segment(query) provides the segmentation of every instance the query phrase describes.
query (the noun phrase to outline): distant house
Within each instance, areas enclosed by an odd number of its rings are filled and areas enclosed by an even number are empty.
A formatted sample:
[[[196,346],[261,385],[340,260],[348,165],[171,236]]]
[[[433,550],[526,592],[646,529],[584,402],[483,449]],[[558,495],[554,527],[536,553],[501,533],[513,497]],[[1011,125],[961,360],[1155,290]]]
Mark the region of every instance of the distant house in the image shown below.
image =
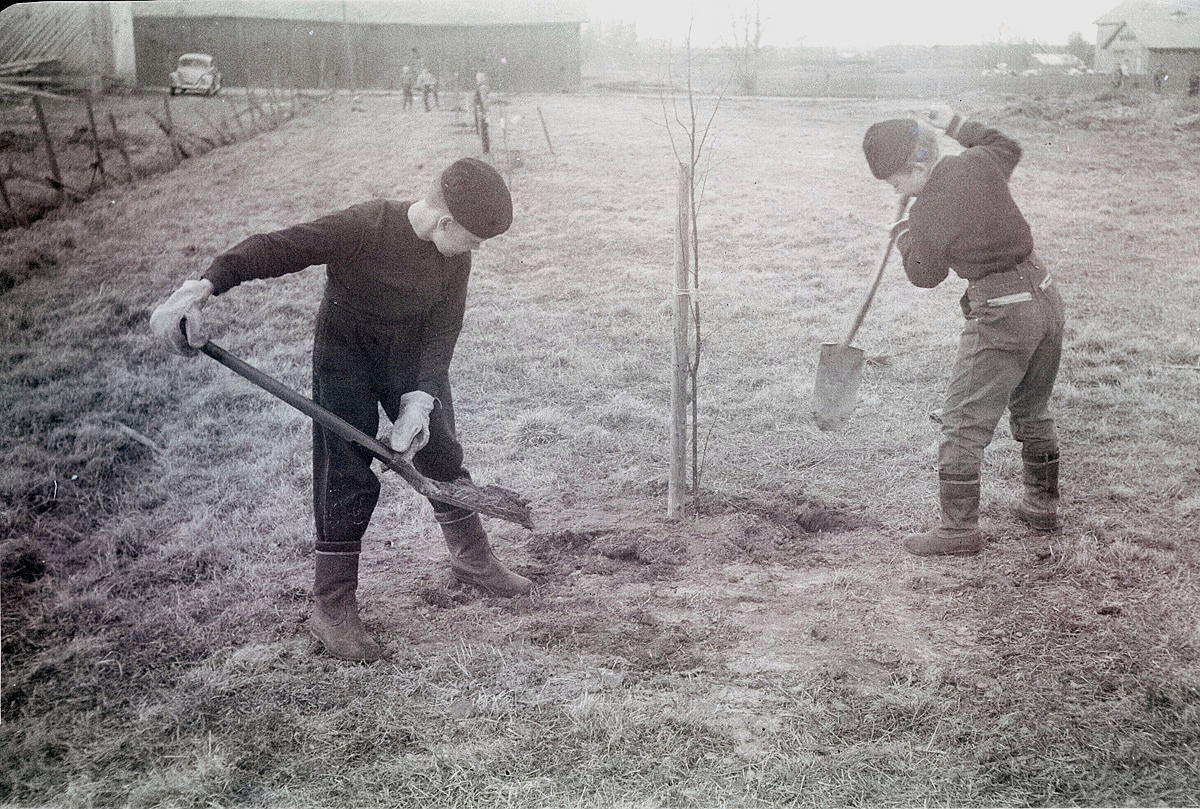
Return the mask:
[[[35,60],[54,60],[56,70],[73,84],[97,93],[114,85],[132,85],[135,79],[136,67],[130,2],[28,2],[13,4],[0,11],[0,65]]]
[[[307,0],[160,0],[132,4],[139,84],[163,85],[179,54],[202,51],[214,55],[227,85],[372,89],[397,89],[403,65],[429,68],[438,78],[440,88],[452,88],[455,74],[461,87],[474,87],[476,72],[486,72],[494,89],[562,90],[577,87],[581,79],[580,25],[588,20],[583,0]]]
[[[1172,2],[1151,2],[1147,0],[1128,0],[1094,22],[1098,26],[1095,65],[1096,72],[1111,73],[1121,69],[1128,76],[1150,76],[1159,71],[1181,80],[1167,82],[1168,91],[1179,91],[1186,87],[1186,77],[1200,71],[1200,0],[1176,0]]]

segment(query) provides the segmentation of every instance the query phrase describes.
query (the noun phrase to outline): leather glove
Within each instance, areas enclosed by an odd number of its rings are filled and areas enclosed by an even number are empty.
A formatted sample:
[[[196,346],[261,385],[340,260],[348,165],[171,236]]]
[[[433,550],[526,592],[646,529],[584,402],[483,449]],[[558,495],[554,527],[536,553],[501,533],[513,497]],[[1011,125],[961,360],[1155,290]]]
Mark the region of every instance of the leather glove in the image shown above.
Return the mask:
[[[155,309],[150,318],[150,328],[157,337],[166,342],[172,351],[183,356],[194,356],[199,348],[208,342],[208,334],[201,316],[201,309],[213,292],[213,282],[203,279],[185,281],[169,298]]]
[[[412,391],[401,396],[402,409],[393,426],[390,441],[392,449],[401,453],[406,460],[410,460],[429,442],[429,418],[436,401],[430,394],[422,391]]]

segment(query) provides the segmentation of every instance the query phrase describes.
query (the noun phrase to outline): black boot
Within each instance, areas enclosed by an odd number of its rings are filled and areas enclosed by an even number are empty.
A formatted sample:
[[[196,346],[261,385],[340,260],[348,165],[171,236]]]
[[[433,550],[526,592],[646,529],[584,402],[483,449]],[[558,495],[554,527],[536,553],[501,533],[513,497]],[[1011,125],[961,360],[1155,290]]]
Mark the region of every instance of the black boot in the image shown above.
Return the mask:
[[[1035,530],[1043,532],[1052,532],[1058,530],[1061,524],[1058,516],[1059,486],[1059,456],[1057,452],[1041,454],[1035,454],[1022,452],[1023,467],[1022,482],[1024,490],[1022,496],[1011,505],[1010,510],[1016,518]]]
[[[314,597],[315,603],[308,627],[311,634],[322,643],[328,653],[341,659],[360,661],[375,661],[381,656],[381,648],[367,633],[359,618],[355,593],[358,579],[359,554],[354,552],[334,552],[316,551]]]
[[[904,550],[917,555],[968,555],[980,552],[984,546],[984,540],[978,526],[980,495],[980,483],[978,473],[964,474],[939,473],[939,496],[941,508],[941,522],[939,526],[923,533],[911,535],[904,540]]]
[[[452,575],[460,583],[474,585],[483,589],[493,596],[510,597],[528,594],[534,585],[530,580],[511,571],[498,560],[493,553],[478,513],[461,508],[456,508],[450,511],[434,513],[440,524],[449,550]]]

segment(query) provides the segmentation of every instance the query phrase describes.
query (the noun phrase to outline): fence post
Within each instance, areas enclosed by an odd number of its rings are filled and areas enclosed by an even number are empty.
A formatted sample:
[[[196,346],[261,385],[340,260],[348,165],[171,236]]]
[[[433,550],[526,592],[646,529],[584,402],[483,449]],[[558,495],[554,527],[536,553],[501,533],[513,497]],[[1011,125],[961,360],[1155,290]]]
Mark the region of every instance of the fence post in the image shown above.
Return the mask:
[[[114,114],[110,111],[108,116],[114,135],[117,145],[118,150],[122,156],[129,175],[129,182],[132,186],[136,181],[136,174],[129,154],[124,142],[123,134],[119,130]]]
[[[673,321],[674,329],[672,369],[670,432],[671,440],[667,517],[675,518],[686,499],[686,472],[687,462],[689,346],[691,300],[689,271],[690,263],[690,168],[682,163],[678,165],[677,200],[677,213],[675,233],[675,256],[673,298]]]
[[[99,139],[91,98],[84,98],[86,108],[90,130],[91,130],[93,147],[96,160],[95,165],[100,177],[102,187],[107,187],[107,181],[102,152]]]
[[[43,109],[38,96],[32,96],[34,108],[46,149],[52,176],[56,184],[59,204],[62,204],[66,197],[65,189]]]
[[[170,107],[169,97],[165,96],[163,97],[165,113],[165,133],[168,139],[173,157],[176,164],[180,163],[183,159],[182,150],[176,139]]]
[[[553,156],[555,153],[551,141],[547,125],[540,106],[540,104],[537,108],[543,131],[550,152]]]

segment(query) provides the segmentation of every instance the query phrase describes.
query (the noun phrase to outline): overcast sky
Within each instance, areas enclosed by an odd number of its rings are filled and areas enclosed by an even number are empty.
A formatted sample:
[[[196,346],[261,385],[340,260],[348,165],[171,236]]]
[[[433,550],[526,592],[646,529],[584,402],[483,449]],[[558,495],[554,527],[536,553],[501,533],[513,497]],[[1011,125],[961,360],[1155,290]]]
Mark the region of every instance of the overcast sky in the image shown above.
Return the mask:
[[[765,44],[863,48],[894,44],[974,44],[1012,39],[1034,40],[1051,45],[1065,45],[1071,32],[1080,32],[1088,42],[1095,42],[1095,20],[1119,4],[1119,0],[907,0],[760,0]],[[723,37],[728,40],[733,15],[754,6],[754,0],[587,0],[588,13],[593,23],[615,19],[636,23],[639,39],[658,38],[681,42],[687,31],[689,18],[694,19],[692,44],[701,47],[715,44]]]

